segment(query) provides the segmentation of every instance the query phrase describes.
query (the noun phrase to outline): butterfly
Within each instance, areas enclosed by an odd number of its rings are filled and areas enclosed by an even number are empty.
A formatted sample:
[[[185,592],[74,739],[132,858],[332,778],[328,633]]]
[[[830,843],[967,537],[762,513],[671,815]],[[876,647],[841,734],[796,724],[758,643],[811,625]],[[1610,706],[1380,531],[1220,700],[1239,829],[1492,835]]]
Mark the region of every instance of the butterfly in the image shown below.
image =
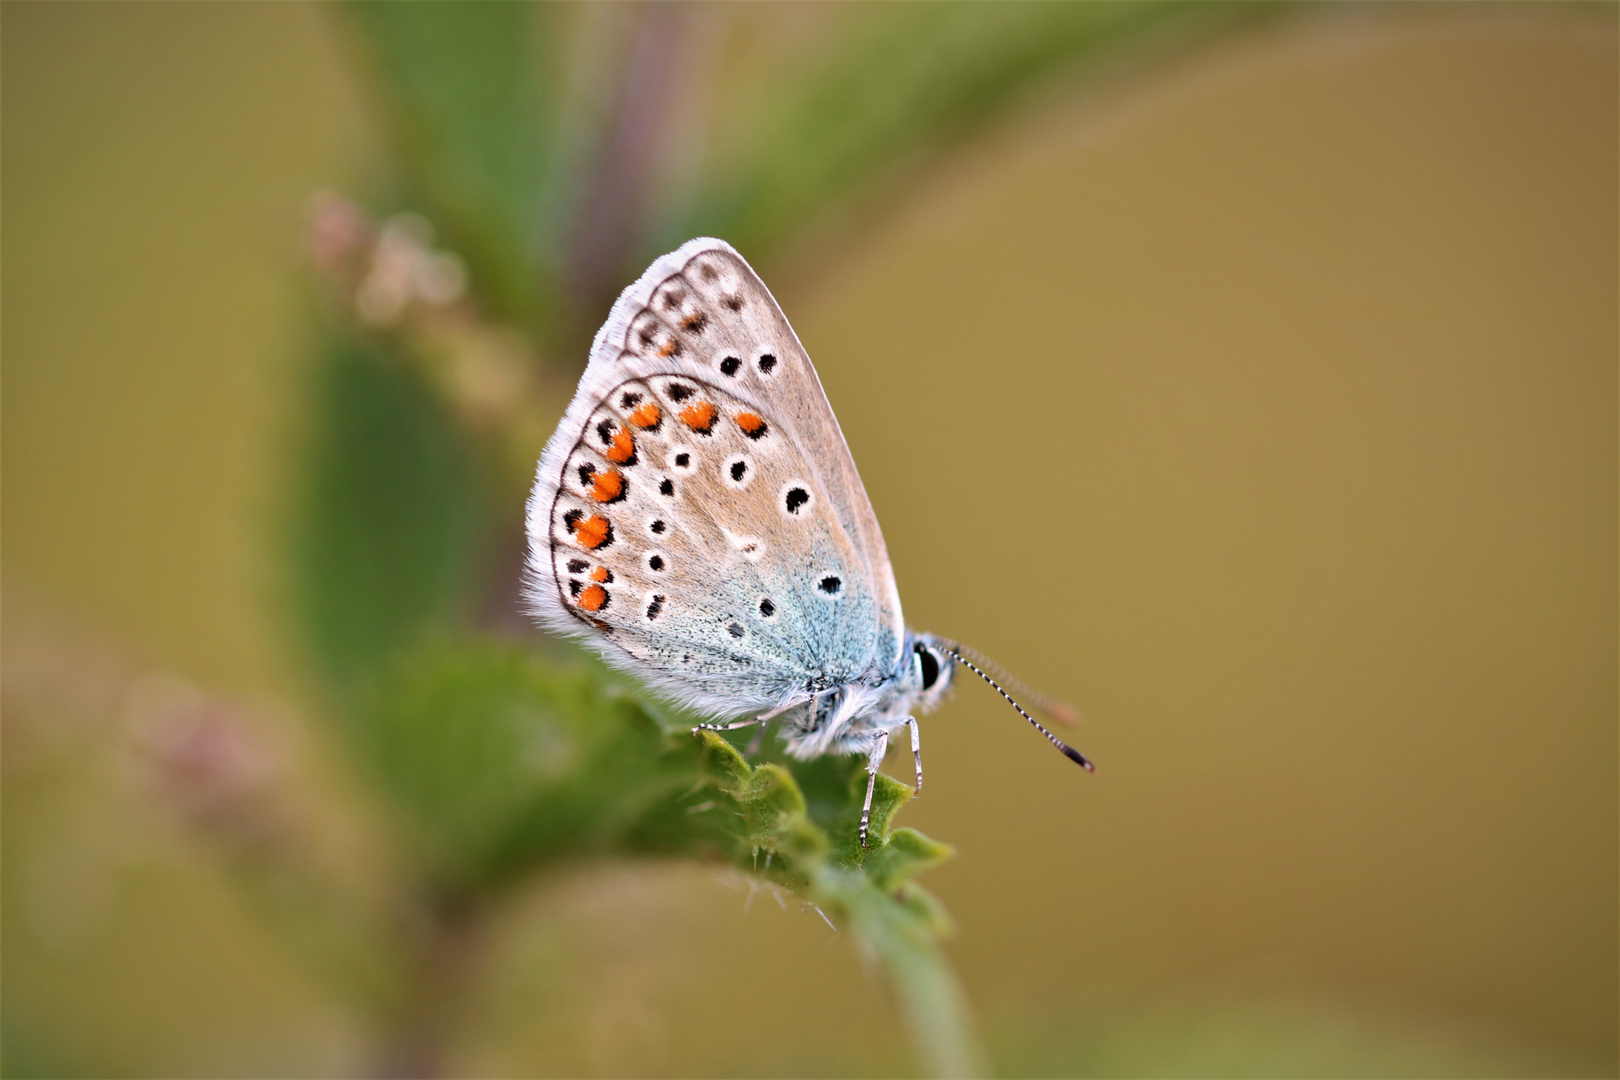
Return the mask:
[[[620,296],[594,340],[587,368],[559,427],[544,448],[527,506],[526,595],[531,612],[545,627],[574,636],[675,703],[717,719],[693,729],[728,730],[774,721],[790,756],[804,761],[828,753],[863,755],[869,775],[859,840],[866,847],[872,791],[892,733],[908,727],[918,790],[923,777],[917,721],[949,691],[957,662],[981,676],[1063,753],[1090,771],[1092,764],[1042,726],[984,669],[994,665],[955,641],[907,629],[882,533],[844,438],[810,359],[765,284],[725,241],[701,237],[660,258]],[[1037,707],[1060,717],[1064,707],[1033,694]]]

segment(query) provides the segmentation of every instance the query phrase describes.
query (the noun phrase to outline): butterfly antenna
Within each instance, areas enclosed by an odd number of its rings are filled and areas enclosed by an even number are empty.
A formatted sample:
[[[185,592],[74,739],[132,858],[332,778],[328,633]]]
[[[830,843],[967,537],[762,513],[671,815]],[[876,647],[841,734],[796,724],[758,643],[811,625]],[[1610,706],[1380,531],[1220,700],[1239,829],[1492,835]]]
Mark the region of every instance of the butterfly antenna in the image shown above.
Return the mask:
[[[952,647],[962,656],[967,657],[999,679],[1001,683],[1029,704],[1033,709],[1066,726],[1076,726],[1081,720],[1080,711],[1067,704],[1044,695],[1012,674],[982,653],[970,647],[953,642]]]
[[[1095,772],[1095,766],[1081,753],[1060,740],[1025,710],[1008,692],[980,667],[961,653],[959,646],[953,644],[945,647],[945,651],[984,680],[1017,710],[1020,715],[1039,731],[1063,754],[1090,772]]]

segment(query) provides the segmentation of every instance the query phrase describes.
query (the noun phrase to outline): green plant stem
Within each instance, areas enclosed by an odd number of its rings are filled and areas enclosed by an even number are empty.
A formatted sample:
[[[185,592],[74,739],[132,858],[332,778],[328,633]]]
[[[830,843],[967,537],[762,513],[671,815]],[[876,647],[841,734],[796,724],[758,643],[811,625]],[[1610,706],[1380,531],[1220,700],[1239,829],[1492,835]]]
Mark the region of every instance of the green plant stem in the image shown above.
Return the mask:
[[[919,1065],[930,1076],[944,1079],[990,1076],[987,1056],[979,1039],[967,998],[933,936],[919,931],[918,923],[903,917],[904,909],[888,903],[863,902],[859,897],[847,908],[853,929],[864,949],[881,961],[893,985]]]

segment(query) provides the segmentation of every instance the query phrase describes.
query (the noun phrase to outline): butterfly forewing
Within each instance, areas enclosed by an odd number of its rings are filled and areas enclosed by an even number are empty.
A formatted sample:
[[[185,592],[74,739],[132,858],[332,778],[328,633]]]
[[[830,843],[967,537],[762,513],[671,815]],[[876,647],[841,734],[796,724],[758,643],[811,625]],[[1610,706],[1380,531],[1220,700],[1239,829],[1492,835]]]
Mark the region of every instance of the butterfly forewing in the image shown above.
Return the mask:
[[[562,425],[545,450],[529,511],[531,593],[536,609],[553,627],[579,633],[612,660],[629,662],[678,699],[707,709],[736,712],[773,706],[804,692],[892,671],[903,633],[897,595],[876,521],[813,368],[768,291],[736,253],[719,241],[695,241],[660,261],[621,297],[595,342],[590,364]]]

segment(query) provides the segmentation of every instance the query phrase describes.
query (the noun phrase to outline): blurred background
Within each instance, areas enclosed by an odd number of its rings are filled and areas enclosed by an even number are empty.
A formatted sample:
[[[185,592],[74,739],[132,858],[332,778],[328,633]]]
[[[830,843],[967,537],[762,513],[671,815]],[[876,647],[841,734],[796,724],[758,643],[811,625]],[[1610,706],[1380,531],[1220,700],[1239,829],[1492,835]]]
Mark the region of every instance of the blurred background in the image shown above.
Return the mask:
[[[8,3],[3,10],[4,1069],[9,1076],[334,1075],[372,1068],[376,1020],[329,976],[350,935],[302,911],[300,864],[365,894],[401,860],[337,718],[402,637],[457,628],[550,655],[513,608],[524,485],[613,296],[655,256],[698,233],[727,237],[761,270],[815,360],[883,524],[911,625],[961,638],[1086,714],[1072,740],[1100,763],[1092,777],[1062,761],[986,688],[968,685],[924,724],[930,787],[901,819],[957,850],[926,882],[957,923],[947,948],[996,1071],[1006,1075],[1616,1075],[1620,838],[1617,834],[1617,412],[1620,56],[1614,6],[376,6]],[[503,906],[476,986],[457,1007],[441,1068],[463,1075],[869,1075],[915,1071],[888,988],[844,934],[700,860],[593,858],[539,872]]]

